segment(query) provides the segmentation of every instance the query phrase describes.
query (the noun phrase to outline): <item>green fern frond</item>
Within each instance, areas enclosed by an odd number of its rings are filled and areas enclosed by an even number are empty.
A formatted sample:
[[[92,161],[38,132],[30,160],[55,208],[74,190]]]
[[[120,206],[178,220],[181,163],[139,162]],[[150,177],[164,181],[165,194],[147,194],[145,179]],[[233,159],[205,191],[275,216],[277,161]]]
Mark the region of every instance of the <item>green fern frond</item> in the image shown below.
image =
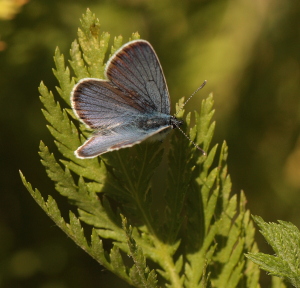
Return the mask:
[[[291,223],[279,220],[278,223],[266,223],[261,217],[253,216],[253,219],[260,228],[260,232],[275,251],[275,255],[269,255],[262,253],[248,253],[246,256],[261,267],[260,268],[266,271],[270,274],[281,278],[292,284],[295,287],[300,287],[300,232],[298,228]]]
[[[226,164],[228,153],[227,144],[223,143],[219,153],[217,144],[210,148],[216,124],[212,120],[214,113],[212,95],[202,101],[201,110],[193,114],[195,125],[191,125],[191,112],[184,116],[184,110],[180,111],[177,116],[185,120],[184,132],[207,152],[207,157],[193,146],[180,131],[174,131],[165,142],[171,144],[165,149],[160,142],[147,142],[119,151],[115,151],[93,159],[77,159],[73,153],[85,140],[91,132],[77,120],[70,106],[70,94],[76,81],[86,77],[104,78],[105,60],[122,46],[122,37],[116,37],[110,50],[108,44],[110,34],[101,32],[99,20],[88,9],[81,19],[82,26],[78,31],[78,39],[71,44],[70,57],[66,65],[64,56],[56,49],[54,59],[56,67],[53,71],[59,83],[57,99],[42,82],[39,89],[44,107],[43,112],[61,157],[50,153],[47,147],[41,141],[39,153],[49,178],[54,182],[56,191],[68,199],[77,209],[78,216],[70,212],[69,224],[62,218],[55,201],[50,197],[45,202],[38,190],[34,190],[21,174],[23,183],[40,206],[66,234],[97,261],[128,283],[136,287],[155,287],[159,284],[165,287],[181,288],[226,287],[258,287],[259,270],[250,260],[243,258],[246,252],[257,252],[254,236],[253,224],[245,207],[246,200],[243,192],[238,200],[236,195],[231,196],[231,183]],[[162,162],[164,153],[168,162],[164,164],[166,186],[154,190],[152,183],[155,172]],[[90,240],[85,238],[80,222],[93,226]],[[105,250],[102,244],[102,239],[108,239],[112,244],[113,249]],[[132,262],[122,261],[126,255],[130,255]],[[130,40],[139,39],[139,34],[133,33]],[[177,111],[182,107],[183,99],[177,105]]]
[[[129,256],[132,258],[135,265],[130,269],[130,276],[134,284],[138,287],[147,287],[145,288],[157,287],[157,275],[154,270],[149,271],[151,270],[146,264],[146,259],[141,248],[137,245],[132,235],[132,227],[128,226],[126,218],[122,216],[122,226],[126,234],[129,251]]]
[[[60,229],[64,231],[73,241],[90,255],[97,261],[104,266],[109,270],[113,272],[126,281],[131,284],[132,283],[128,274],[121,255],[119,249],[114,245],[109,254],[103,247],[102,242],[99,238],[97,233],[94,228],[91,236],[91,240],[90,245],[87,241],[84,234],[79,220],[71,211],[69,215],[70,222],[68,223],[61,217],[60,211],[54,199],[50,195],[47,201],[44,200],[40,193],[37,189],[33,190],[31,185],[26,180],[22,173],[20,171],[20,175],[24,185],[38,204],[46,213],[57,225]]]

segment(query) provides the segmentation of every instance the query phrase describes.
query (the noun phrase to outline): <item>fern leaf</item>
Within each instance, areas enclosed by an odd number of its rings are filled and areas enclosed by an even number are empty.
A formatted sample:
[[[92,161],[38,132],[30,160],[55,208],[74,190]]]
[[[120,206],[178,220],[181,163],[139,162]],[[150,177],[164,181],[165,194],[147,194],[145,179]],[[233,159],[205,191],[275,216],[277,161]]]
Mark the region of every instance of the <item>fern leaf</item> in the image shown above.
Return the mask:
[[[142,250],[136,243],[136,242],[132,236],[132,227],[128,226],[126,218],[122,216],[122,226],[126,234],[129,251],[129,255],[132,259],[134,263],[133,267],[130,270],[129,274],[133,282],[136,287],[144,287],[148,288],[157,287],[157,276],[154,270],[150,271],[150,268],[146,264],[146,259]]]
[[[295,287],[300,287],[300,275],[299,271],[300,263],[300,232],[296,226],[291,223],[283,221],[278,221],[279,223],[265,223],[262,218],[255,215],[253,218],[260,228],[260,231],[267,241],[275,251],[275,256],[262,253],[248,253],[246,256],[263,269],[272,275],[279,277],[291,283]]]
[[[108,42],[110,38],[109,34],[105,32],[100,35],[100,25],[99,21],[93,13],[88,9],[87,10],[86,14],[83,14],[81,20],[82,29],[78,29],[78,39],[81,49],[83,52],[83,60],[87,63],[88,67],[89,77],[98,78],[103,79],[104,73],[104,58],[108,48]]]
[[[74,79],[70,78],[70,68],[65,66],[64,55],[60,54],[59,48],[56,48],[55,52],[54,61],[57,69],[53,69],[53,73],[57,79],[59,83],[60,87],[57,87],[57,90],[61,98],[63,98],[67,104],[70,104],[70,93],[75,83]]]

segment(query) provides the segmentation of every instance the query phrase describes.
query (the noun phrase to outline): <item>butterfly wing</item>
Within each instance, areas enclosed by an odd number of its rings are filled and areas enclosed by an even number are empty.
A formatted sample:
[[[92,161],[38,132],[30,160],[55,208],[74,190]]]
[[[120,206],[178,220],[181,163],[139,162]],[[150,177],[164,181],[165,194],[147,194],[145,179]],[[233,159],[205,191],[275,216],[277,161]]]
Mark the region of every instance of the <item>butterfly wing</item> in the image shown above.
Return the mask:
[[[73,88],[71,99],[72,107],[74,112],[82,122],[90,128],[97,130],[100,129],[112,129],[122,124],[132,122],[136,115],[145,113],[142,107],[130,98],[128,94],[126,94],[115,87],[109,81],[91,78],[84,78]]]
[[[123,46],[112,56],[107,65],[106,70],[106,74],[111,83],[125,93],[130,95],[130,96],[135,102],[143,107],[148,112],[155,111],[170,115],[170,98],[165,78],[158,58],[152,46],[147,41],[141,40],[136,40],[128,43]]]
[[[103,133],[97,134],[88,139],[86,142],[75,151],[75,155],[79,158],[92,158],[94,157],[110,151],[118,150],[122,148],[130,147],[141,142],[151,136],[169,128],[170,130],[170,126],[164,126],[159,129],[148,130],[134,129],[134,127],[127,127],[121,126],[115,131],[106,131],[109,135],[103,135]]]

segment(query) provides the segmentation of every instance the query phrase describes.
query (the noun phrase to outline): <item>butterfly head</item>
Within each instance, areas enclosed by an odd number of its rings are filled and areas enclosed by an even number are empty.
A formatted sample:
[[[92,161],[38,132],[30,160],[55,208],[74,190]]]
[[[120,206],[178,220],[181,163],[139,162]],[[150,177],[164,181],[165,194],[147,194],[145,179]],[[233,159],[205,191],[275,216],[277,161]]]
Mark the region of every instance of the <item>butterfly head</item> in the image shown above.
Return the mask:
[[[175,116],[171,116],[170,121],[170,123],[173,129],[178,128],[178,127],[183,125],[184,121],[182,120],[178,120]]]

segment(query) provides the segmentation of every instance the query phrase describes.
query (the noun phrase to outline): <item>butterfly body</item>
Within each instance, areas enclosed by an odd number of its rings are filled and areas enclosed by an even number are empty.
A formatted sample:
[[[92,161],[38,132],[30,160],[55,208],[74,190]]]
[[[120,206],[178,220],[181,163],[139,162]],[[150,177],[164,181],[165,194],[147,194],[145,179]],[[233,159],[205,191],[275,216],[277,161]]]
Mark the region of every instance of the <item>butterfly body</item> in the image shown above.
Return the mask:
[[[93,78],[85,78],[81,80],[75,85],[71,94],[71,100],[73,111],[82,122],[88,127],[95,130],[95,133],[81,146],[75,151],[75,155],[80,158],[92,158],[107,152],[133,146],[150,137],[156,135],[160,138],[173,128],[180,126],[183,122],[170,115],[170,99],[167,86],[160,63],[152,47],[147,41],[141,40],[136,40],[128,43],[123,46],[111,57],[106,66],[105,73],[108,80],[104,80]]]

